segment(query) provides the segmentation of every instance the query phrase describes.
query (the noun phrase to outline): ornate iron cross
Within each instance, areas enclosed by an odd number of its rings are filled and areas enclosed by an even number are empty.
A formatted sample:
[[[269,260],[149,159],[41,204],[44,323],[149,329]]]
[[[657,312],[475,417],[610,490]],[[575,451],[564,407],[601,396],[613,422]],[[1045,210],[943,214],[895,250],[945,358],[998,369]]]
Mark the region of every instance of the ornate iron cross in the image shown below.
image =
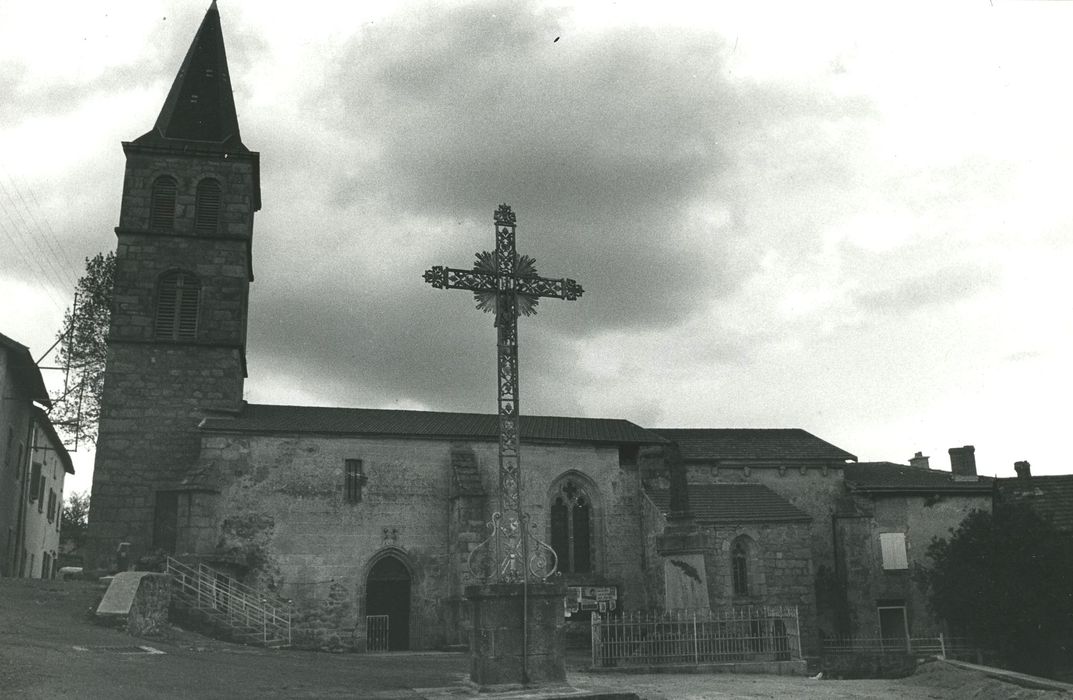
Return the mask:
[[[494,578],[500,581],[514,581],[529,577],[545,578],[555,571],[555,553],[544,543],[537,540],[536,556],[529,557],[528,517],[521,509],[521,490],[517,322],[518,315],[534,315],[541,296],[574,301],[583,295],[583,288],[573,279],[551,279],[538,276],[533,257],[517,256],[515,244],[516,217],[508,205],[502,203],[494,214],[496,237],[496,251],[477,253],[474,267],[468,270],[436,266],[424,272],[424,280],[435,288],[472,290],[479,310],[495,313],[497,330],[499,451],[499,508],[490,524],[492,534],[482,546],[485,555],[476,566],[471,554],[471,571],[479,578]]]

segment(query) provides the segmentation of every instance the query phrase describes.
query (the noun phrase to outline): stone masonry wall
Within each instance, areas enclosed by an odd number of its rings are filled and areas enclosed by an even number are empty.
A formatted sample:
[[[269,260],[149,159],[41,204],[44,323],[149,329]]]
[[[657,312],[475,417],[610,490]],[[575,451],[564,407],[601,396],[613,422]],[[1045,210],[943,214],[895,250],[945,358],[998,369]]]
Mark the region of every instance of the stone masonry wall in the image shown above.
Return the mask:
[[[459,529],[452,526],[450,467],[452,443],[438,440],[314,436],[257,436],[205,434],[201,467],[218,470],[224,484],[215,521],[217,540],[210,554],[250,563],[252,583],[274,589],[317,620],[330,591],[335,591],[337,631],[321,630],[356,649],[364,646],[365,584],[374,559],[387,553],[397,556],[412,571],[410,641],[411,649],[435,648],[459,641],[450,603],[458,595],[451,585],[460,550],[448,538]],[[619,585],[624,600],[640,599],[639,538],[634,476],[618,468],[618,449],[579,445],[524,445],[525,501],[539,537],[548,539],[547,495],[555,479],[574,468],[596,485],[598,575]],[[485,491],[495,494],[498,488],[496,443],[471,443]],[[361,459],[366,478],[360,503],[346,503],[343,495],[345,459]]]
[[[0,444],[0,529],[0,576],[18,576],[21,555],[17,543],[18,518],[20,502],[24,498],[27,460],[26,455],[31,413],[31,399],[16,380],[14,369],[8,362],[8,353],[0,348],[0,395],[4,400],[0,401]]]
[[[250,244],[256,191],[256,158],[242,154],[186,154],[125,144],[127,159],[117,244],[113,306],[93,486],[94,507],[90,515],[86,565],[89,571],[111,569],[118,542],[131,542],[131,562],[151,550],[156,492],[172,489],[197,459],[200,442],[196,427],[206,410],[236,410],[241,404],[245,369],[244,349],[250,264]],[[201,284],[196,340],[177,342],[154,339],[154,318],[160,275],[176,268],[195,274]],[[178,181],[174,230],[167,232],[149,230],[151,187],[155,178],[166,173]],[[222,186],[219,230],[213,235],[194,235],[196,183],[206,177],[215,178]]]
[[[870,516],[837,519],[838,542],[847,584],[848,609],[851,626],[857,636],[880,637],[877,607],[879,601],[904,601],[910,634],[914,636],[934,636],[943,631],[941,623],[930,616],[925,595],[912,579],[913,566],[931,564],[926,549],[935,537],[948,538],[951,533],[972,510],[991,510],[990,493],[977,495],[893,495],[874,498],[858,497],[859,507]],[[893,532],[905,533],[908,570],[884,570],[879,534]]]
[[[241,360],[238,349],[180,345],[149,345],[119,344],[110,346],[96,455],[89,537],[89,569],[110,569],[118,542],[131,542],[131,562],[152,549],[156,491],[175,487],[187,467],[197,461],[200,445],[197,426],[206,407],[233,408],[242,391]]]
[[[843,470],[835,462],[825,467],[788,461],[780,464],[747,466],[743,464],[689,465],[689,480],[694,483],[721,483],[754,482],[763,484],[811,517],[812,521],[809,531],[817,625],[826,634],[833,634],[838,626],[837,618],[841,599],[835,576],[835,556],[832,532],[832,515],[837,501],[845,493]]]
[[[758,523],[705,528],[711,554],[707,559],[710,596],[713,607],[736,605],[760,605],[793,606],[797,608],[803,652],[807,656],[819,656],[819,638],[817,630],[811,538],[808,523]],[[732,574],[732,545],[740,537],[748,538],[748,581],[750,596],[736,596],[733,591]]]

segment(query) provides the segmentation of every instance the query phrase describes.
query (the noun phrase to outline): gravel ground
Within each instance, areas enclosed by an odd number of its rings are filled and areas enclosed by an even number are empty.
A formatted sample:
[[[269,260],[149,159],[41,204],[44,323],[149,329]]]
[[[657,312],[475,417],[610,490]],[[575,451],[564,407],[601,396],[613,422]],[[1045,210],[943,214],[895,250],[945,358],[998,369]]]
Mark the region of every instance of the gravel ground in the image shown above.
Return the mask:
[[[285,650],[267,650],[223,643],[175,628],[159,638],[143,640],[92,624],[90,614],[101,594],[94,584],[80,582],[0,580],[0,698],[114,698],[118,700],[151,698],[463,698],[468,665],[465,655],[456,653],[418,652],[377,655],[331,654]],[[1024,689],[971,672],[936,663],[924,665],[915,677],[898,680],[827,681],[796,677],[740,675],[592,673],[571,668],[568,681],[578,689],[630,690],[649,700],[687,700],[715,698],[842,698],[915,700],[919,698],[1044,699],[1073,698],[1072,694]],[[140,645],[164,653],[147,653]]]

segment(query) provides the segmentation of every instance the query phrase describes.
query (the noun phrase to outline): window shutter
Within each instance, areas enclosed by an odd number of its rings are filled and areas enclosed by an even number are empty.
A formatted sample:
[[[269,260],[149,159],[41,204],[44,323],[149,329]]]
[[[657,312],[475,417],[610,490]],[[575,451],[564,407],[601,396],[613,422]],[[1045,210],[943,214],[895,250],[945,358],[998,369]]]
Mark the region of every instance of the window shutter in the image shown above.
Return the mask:
[[[175,179],[169,176],[161,176],[155,180],[152,187],[150,205],[150,229],[155,230],[173,230],[176,208],[177,183]]]
[[[170,274],[162,280],[159,292],[157,311],[155,323],[155,335],[159,338],[170,338],[172,335],[174,318],[176,313],[178,290],[174,278]]]
[[[178,340],[195,340],[197,336],[200,290],[200,286],[196,278],[192,275],[177,271],[164,274],[160,281],[154,327],[154,334],[156,338]]]
[[[906,546],[904,533],[882,533],[880,536],[883,564],[884,570],[903,570],[908,569]]]
[[[195,231],[200,234],[217,234],[221,202],[221,187],[218,181],[211,179],[206,179],[199,183],[196,194]]]
[[[32,502],[38,499],[39,486],[41,482],[41,477],[42,465],[38,462],[33,462],[31,470],[31,474],[29,494],[29,501]]]
[[[176,338],[180,340],[192,340],[196,338],[199,297],[200,291],[191,278],[187,277],[185,279],[181,278],[180,282],[187,282],[179,289],[180,298],[177,323]]]

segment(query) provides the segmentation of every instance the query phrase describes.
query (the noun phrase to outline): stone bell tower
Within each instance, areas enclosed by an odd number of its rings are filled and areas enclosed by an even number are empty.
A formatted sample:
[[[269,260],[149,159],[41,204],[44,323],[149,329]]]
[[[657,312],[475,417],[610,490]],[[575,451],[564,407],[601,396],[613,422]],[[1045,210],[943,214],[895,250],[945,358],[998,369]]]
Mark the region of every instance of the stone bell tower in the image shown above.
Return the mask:
[[[114,290],[92,494],[86,570],[96,572],[113,569],[119,543],[129,543],[129,562],[154,550],[173,551],[184,502],[183,472],[197,461],[201,444],[196,427],[206,411],[231,411],[240,408],[246,371],[245,350],[249,284],[253,279],[251,247],[254,212],[260,210],[259,155],[242,144],[215,0],[203,19],[152,130],[133,141],[123,143],[126,166],[117,237]]]

